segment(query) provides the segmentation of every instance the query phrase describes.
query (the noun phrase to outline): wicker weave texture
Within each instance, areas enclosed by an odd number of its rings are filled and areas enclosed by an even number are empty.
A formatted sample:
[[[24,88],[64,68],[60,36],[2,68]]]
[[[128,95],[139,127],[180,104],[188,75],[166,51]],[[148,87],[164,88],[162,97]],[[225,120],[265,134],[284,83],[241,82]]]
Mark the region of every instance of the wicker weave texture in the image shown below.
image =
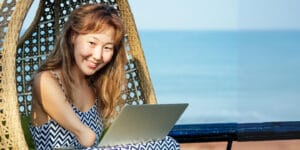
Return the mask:
[[[27,149],[20,123],[20,114],[27,116],[31,113],[31,87],[29,83],[32,73],[36,71],[39,65],[54,48],[54,43],[69,15],[76,7],[88,3],[108,3],[118,9],[126,27],[125,45],[127,54],[128,62],[125,67],[126,71],[126,77],[128,81],[127,87],[127,91],[123,91],[122,96],[125,103],[134,105],[148,103],[157,103],[143,52],[134,19],[127,0],[60,0],[41,0],[35,17],[31,25],[19,40],[20,29],[32,0],[2,0],[0,4],[1,11],[0,22],[1,33],[0,38],[0,118],[1,122],[0,137],[0,149]]]
[[[28,9],[32,1],[28,0],[22,0],[16,1],[10,0],[6,0],[1,3],[1,17],[3,17],[1,23],[1,54],[0,52],[1,58],[0,64],[1,66],[1,78],[0,111],[1,126],[0,145],[1,149],[25,149],[27,148],[20,122],[20,118],[17,100],[16,96],[17,94],[15,84],[16,86],[15,77],[15,56],[18,38],[20,29]]]

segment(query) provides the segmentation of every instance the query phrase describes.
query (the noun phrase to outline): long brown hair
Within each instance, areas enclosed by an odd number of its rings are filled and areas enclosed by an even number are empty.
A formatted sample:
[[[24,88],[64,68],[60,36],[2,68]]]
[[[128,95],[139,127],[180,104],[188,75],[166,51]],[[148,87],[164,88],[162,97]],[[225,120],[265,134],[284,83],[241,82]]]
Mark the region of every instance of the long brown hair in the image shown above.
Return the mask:
[[[108,27],[113,27],[115,31],[114,53],[112,59],[108,64],[93,75],[88,77],[88,79],[95,89],[98,100],[98,110],[102,117],[105,123],[108,123],[110,119],[116,114],[116,107],[119,105],[123,105],[120,99],[121,88],[125,86],[125,71],[124,67],[126,62],[126,53],[125,53],[123,40],[124,36],[124,29],[121,18],[116,10],[110,6],[102,4],[94,4],[92,5],[88,4],[80,7],[73,11],[68,18],[68,21],[64,25],[61,36],[58,39],[54,51],[50,54],[45,62],[39,68],[38,72],[60,68],[61,68],[62,79],[66,88],[65,89],[66,95],[69,100],[72,101],[72,91],[71,93],[73,79],[71,73],[71,67],[75,64],[73,48],[73,44],[71,42],[71,38],[73,34],[82,34],[95,33],[104,30]]]

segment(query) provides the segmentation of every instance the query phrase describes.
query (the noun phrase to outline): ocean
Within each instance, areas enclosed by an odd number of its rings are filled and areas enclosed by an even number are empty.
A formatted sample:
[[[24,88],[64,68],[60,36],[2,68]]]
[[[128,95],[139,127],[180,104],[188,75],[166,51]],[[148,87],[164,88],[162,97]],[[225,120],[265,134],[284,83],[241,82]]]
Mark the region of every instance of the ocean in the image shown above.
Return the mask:
[[[139,31],[139,34],[150,74],[157,98],[159,103],[189,103],[189,106],[180,119],[176,124],[215,123],[236,122],[240,123],[251,122],[284,121],[299,121],[300,111],[300,35],[300,31]]]

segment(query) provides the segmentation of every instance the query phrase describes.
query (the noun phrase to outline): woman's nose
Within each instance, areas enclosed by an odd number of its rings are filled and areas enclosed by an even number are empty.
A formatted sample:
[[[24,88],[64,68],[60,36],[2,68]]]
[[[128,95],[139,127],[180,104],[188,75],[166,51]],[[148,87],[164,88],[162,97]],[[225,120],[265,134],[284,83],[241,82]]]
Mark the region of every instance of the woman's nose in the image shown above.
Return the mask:
[[[98,60],[96,61],[101,61],[102,59],[102,47],[97,47],[99,48],[95,48],[93,52],[93,59]]]

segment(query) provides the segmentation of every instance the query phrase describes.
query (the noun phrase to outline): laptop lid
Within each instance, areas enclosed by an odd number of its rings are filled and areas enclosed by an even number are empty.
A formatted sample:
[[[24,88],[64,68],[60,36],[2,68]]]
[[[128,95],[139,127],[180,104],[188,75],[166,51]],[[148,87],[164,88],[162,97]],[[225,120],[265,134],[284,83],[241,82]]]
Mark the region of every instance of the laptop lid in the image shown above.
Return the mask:
[[[135,143],[145,142],[145,141],[161,139],[165,138],[168,134],[177,121],[188,105],[188,104],[185,103],[181,104],[155,104],[133,105],[126,105],[121,111],[119,115],[107,130],[101,140],[98,146],[110,146],[126,144]]]

